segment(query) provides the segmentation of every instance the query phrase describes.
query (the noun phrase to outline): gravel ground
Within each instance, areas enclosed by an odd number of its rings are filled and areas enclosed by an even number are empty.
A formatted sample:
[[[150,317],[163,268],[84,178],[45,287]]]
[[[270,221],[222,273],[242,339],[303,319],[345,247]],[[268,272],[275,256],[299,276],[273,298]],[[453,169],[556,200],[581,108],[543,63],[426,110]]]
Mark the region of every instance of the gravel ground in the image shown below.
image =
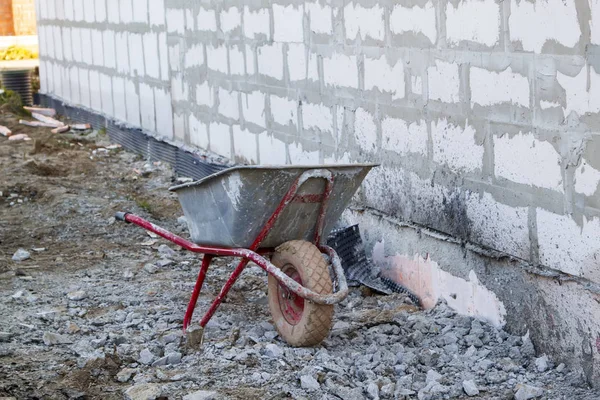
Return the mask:
[[[599,394],[587,388],[579,374],[545,356],[537,353],[528,337],[518,337],[471,318],[456,315],[444,303],[425,313],[403,296],[380,296],[365,288],[353,288],[348,298],[336,307],[335,325],[329,338],[318,348],[291,348],[281,341],[272,325],[268,311],[265,273],[256,266],[248,267],[207,327],[202,350],[188,349],[181,331],[183,314],[198,271],[200,258],[147,235],[142,229],[114,221],[114,211],[129,210],[183,235],[187,234],[176,198],[166,190],[174,181],[173,172],[165,165],[150,163],[120,149],[108,150],[107,138],[97,131],[89,135],[50,135],[47,129],[17,127],[15,116],[0,112],[0,122],[37,140],[36,146],[31,142],[10,142],[0,136],[0,373],[0,396],[19,399],[285,399],[439,399],[458,398],[491,399],[598,399]],[[196,324],[233,268],[231,259],[219,259],[209,272],[194,320]]]

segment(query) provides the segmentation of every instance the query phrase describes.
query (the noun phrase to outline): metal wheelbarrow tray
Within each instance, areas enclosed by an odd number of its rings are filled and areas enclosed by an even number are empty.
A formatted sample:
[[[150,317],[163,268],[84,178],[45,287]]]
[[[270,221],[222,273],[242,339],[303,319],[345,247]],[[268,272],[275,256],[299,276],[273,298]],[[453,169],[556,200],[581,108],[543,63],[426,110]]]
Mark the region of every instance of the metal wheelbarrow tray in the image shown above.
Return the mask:
[[[269,305],[277,331],[290,344],[296,346],[316,345],[326,338],[332,325],[333,305],[346,297],[348,288],[339,257],[333,249],[325,245],[323,240],[332,229],[349,202],[374,164],[322,166],[275,166],[269,167],[253,166],[235,167],[218,172],[199,181],[169,188],[177,193],[190,229],[191,242],[131,213],[117,213],[117,219],[138,225],[190,251],[204,254],[198,277],[183,322],[184,332],[190,324],[195,306],[208,268],[214,257],[225,256],[239,257],[241,260],[200,322],[200,327],[204,328],[247,264],[252,261],[268,273],[268,289]],[[335,279],[330,274],[328,260]]]

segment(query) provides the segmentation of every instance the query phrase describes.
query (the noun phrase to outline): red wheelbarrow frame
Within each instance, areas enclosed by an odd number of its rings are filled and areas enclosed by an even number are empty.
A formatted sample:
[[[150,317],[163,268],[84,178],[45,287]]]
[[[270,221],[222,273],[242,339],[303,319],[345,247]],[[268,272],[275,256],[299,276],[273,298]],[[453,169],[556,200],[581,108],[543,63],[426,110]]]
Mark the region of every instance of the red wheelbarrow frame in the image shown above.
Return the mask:
[[[198,245],[172,233],[167,230],[131,213],[122,212],[116,213],[116,219],[137,225],[162,237],[191,252],[204,254],[200,270],[184,317],[183,326],[184,334],[190,325],[194,310],[210,264],[213,258],[227,256],[242,258],[200,322],[203,329],[210,320],[246,266],[251,261],[273,276],[282,285],[304,299],[320,304],[336,304],[347,296],[348,288],[344,273],[338,256],[334,249],[322,243],[322,235],[324,220],[328,202],[332,192],[334,179],[332,173],[325,169],[307,171],[300,175],[291,186],[252,244],[248,249]],[[320,251],[328,256],[331,263],[338,289],[334,294],[319,294],[303,286],[284,273],[263,256],[272,253],[274,249],[260,249],[260,245],[267,236],[283,211],[291,203],[321,203],[313,243],[318,247]],[[310,178],[322,178],[326,180],[324,193],[298,195],[297,191]]]

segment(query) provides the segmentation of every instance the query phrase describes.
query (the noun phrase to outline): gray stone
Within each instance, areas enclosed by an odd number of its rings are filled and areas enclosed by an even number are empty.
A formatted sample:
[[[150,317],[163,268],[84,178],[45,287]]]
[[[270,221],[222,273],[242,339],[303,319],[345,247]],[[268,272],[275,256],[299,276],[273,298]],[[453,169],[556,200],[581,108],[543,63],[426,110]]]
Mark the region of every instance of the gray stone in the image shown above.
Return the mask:
[[[129,381],[133,375],[137,372],[137,370],[132,368],[124,368],[118,373],[117,373],[116,377],[117,381],[121,382],[122,383]]]
[[[139,355],[138,362],[139,362],[145,365],[149,365],[152,364],[155,359],[154,355],[151,351],[147,349],[143,349],[140,353]]]
[[[544,355],[540,357],[535,359],[534,363],[538,372],[542,373],[548,370],[549,368],[547,355],[544,354]]]
[[[176,333],[172,332],[162,337],[161,340],[164,344],[175,343],[180,341],[181,335],[180,333]]]
[[[132,279],[135,275],[135,273],[133,271],[129,270],[125,270],[123,274],[123,278],[126,279]]]
[[[265,354],[267,357],[274,358],[279,358],[283,356],[283,350],[277,345],[272,343],[265,345]]]
[[[168,363],[168,357],[166,356],[164,356],[152,362],[152,367],[163,366],[167,365]]]
[[[541,397],[544,393],[543,389],[533,386],[525,384],[518,384],[515,388],[516,392],[514,398],[516,400],[528,400],[536,398]]]
[[[177,218],[177,223],[187,228],[187,223],[188,225],[187,218],[185,216],[181,216]]]
[[[67,296],[68,299],[74,301],[79,301],[84,299],[87,298],[87,295],[85,291],[81,290],[77,291],[76,291],[68,293]]]
[[[143,268],[147,273],[152,274],[156,273],[159,269],[160,268],[151,263],[146,263]]]
[[[0,342],[5,342],[9,341],[12,336],[12,334],[8,332],[0,332]]]
[[[366,392],[369,399],[376,400],[380,399],[379,398],[379,389],[378,385],[374,382],[369,382],[366,388]]]
[[[478,347],[478,348],[483,346],[483,342],[475,335],[474,335],[468,334],[470,335],[466,335],[464,338],[465,341],[468,346],[473,346]]]
[[[168,354],[168,364],[172,365],[180,363],[182,358],[182,353],[177,352],[173,352]]]
[[[560,373],[565,369],[566,365],[564,363],[560,363],[556,368],[556,370],[559,374]]]
[[[19,262],[24,261],[30,258],[30,252],[27,251],[21,248],[19,248],[14,254],[12,257],[12,260],[15,261]]]
[[[462,382],[462,386],[465,393],[469,396],[475,396],[479,394],[479,391],[474,381],[472,380],[466,380]]]
[[[394,383],[390,383],[382,386],[379,393],[382,398],[387,399],[392,398],[394,393],[395,388],[395,384]]]
[[[300,379],[301,387],[306,390],[309,391],[315,391],[320,389],[320,385],[317,380],[313,377],[309,375],[302,375]]]
[[[200,390],[183,396],[183,400],[215,400],[218,398],[218,394],[216,391],[212,391]]]
[[[155,384],[147,383],[136,385],[126,390],[125,393],[126,399],[131,400],[154,400],[161,396],[162,392],[160,386]]]
[[[170,259],[166,258],[163,258],[156,262],[156,266],[160,268],[164,268],[174,264],[174,261]]]
[[[161,255],[168,258],[170,257],[174,257],[176,254],[176,252],[168,246],[164,244],[163,244],[159,246],[158,251]]]
[[[431,369],[427,371],[426,380],[427,383],[439,381],[442,377],[443,376],[436,371],[432,369]]]
[[[70,338],[54,333],[48,332],[44,332],[42,337],[44,344],[49,345],[47,346],[54,345],[65,344],[69,344],[73,343]]]

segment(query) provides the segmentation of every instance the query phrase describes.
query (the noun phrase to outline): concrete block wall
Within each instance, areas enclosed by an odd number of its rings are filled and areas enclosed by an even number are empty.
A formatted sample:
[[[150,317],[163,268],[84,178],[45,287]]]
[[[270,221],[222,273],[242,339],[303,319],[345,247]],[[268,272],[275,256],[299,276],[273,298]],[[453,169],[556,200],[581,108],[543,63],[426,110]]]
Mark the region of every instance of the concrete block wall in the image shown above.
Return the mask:
[[[108,116],[168,140],[173,139],[172,98],[168,62],[166,18],[164,6],[150,7],[148,0],[49,0],[36,2],[39,36],[41,92],[63,100],[72,105],[83,107]]]
[[[600,365],[600,317],[589,305],[598,301],[600,275],[600,3],[596,0],[502,0],[326,0],[297,1],[215,0],[192,1],[178,0],[38,0],[39,29],[42,60],[42,91],[137,126],[150,133],[205,149],[245,164],[307,164],[361,162],[382,163],[369,176],[355,201],[360,210],[347,213],[348,220],[361,220],[369,248],[385,244],[385,251],[377,257],[389,264],[413,255],[436,261],[442,269],[466,280],[478,269],[479,285],[493,289],[509,311],[506,320],[515,330],[531,330],[539,348],[570,355],[570,362],[582,367],[590,381],[597,378]],[[411,236],[402,229],[408,226],[416,232],[429,231],[452,250],[425,240],[402,242]],[[456,254],[460,244],[467,251],[489,252],[504,262],[475,257],[467,263]],[[528,321],[523,322],[519,307],[526,301],[535,303]],[[569,302],[563,303],[566,287],[554,287],[550,277],[571,286]],[[519,281],[515,288],[498,277],[498,271]],[[381,229],[392,220],[398,229]]]

